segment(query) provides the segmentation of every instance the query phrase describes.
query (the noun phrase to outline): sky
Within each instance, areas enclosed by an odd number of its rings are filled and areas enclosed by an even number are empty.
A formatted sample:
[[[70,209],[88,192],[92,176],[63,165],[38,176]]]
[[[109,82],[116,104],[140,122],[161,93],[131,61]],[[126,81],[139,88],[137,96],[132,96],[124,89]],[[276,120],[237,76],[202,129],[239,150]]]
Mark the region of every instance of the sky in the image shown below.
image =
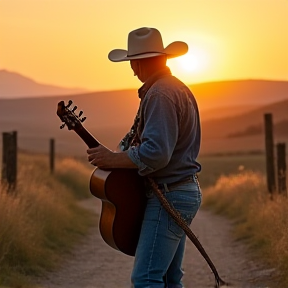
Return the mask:
[[[107,56],[110,51],[117,48],[127,49],[127,40],[129,32],[140,27],[155,27],[161,32],[165,47],[174,41],[185,41],[189,46],[189,52],[185,55],[168,61],[168,65],[174,74],[187,84],[224,80],[251,79],[288,80],[288,0],[122,0],[0,0],[0,69],[16,72],[31,78],[38,82],[72,88],[83,88],[95,91],[134,88],[140,87],[141,83],[133,74],[129,62],[114,63],[109,61]]]

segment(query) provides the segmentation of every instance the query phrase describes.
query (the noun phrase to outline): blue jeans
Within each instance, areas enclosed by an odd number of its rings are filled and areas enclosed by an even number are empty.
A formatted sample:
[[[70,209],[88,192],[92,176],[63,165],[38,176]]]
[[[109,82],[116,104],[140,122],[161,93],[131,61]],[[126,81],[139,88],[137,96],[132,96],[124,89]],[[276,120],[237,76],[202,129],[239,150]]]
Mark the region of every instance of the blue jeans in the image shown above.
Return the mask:
[[[179,288],[183,287],[181,281],[183,274],[181,267],[185,246],[186,234],[171,217],[162,206],[157,197],[152,194],[148,199],[147,207],[145,213],[140,236],[136,252],[134,266],[131,278],[133,288]],[[179,211],[186,222],[190,225],[200,206],[202,197],[199,185],[191,182],[177,186],[174,190],[167,192],[163,191],[169,202],[173,205],[175,209]]]

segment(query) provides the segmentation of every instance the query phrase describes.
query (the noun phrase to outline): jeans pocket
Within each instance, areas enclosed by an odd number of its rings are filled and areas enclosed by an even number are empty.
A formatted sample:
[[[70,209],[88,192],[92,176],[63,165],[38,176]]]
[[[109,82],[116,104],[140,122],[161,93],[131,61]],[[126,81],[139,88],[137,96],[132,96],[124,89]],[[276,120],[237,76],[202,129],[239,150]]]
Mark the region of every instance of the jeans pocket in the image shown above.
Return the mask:
[[[186,223],[189,227],[198,210],[200,206],[201,202],[201,196],[200,191],[188,192],[179,191],[175,192],[171,192],[175,195],[174,196],[170,195],[172,196],[169,202],[175,209],[175,210],[179,212],[182,218]],[[168,227],[169,231],[173,233],[176,237],[181,238],[184,234],[185,233],[183,229],[177,224],[173,218],[169,215],[168,222]]]
[[[172,203],[174,208],[179,212],[182,218],[186,223],[188,225],[190,225],[193,217],[191,213],[192,207],[192,205],[188,203],[172,201],[175,203]],[[168,229],[179,238],[180,238],[183,236],[184,232],[182,228],[177,224],[173,218],[169,215],[168,225]]]

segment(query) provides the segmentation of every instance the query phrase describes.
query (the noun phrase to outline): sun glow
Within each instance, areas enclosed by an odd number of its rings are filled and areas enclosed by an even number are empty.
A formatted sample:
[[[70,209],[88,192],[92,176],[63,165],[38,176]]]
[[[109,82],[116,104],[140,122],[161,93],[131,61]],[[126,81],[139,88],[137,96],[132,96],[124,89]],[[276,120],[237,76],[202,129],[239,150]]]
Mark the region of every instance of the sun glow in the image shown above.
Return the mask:
[[[208,52],[203,49],[198,48],[194,47],[193,49],[189,49],[189,52],[186,54],[177,58],[174,58],[168,61],[168,66],[180,76],[185,80],[188,81],[192,80],[191,78],[192,76],[194,80],[200,80],[203,76],[203,74],[206,74],[210,64],[211,60],[209,56]]]
[[[197,73],[201,72],[207,68],[208,61],[208,57],[205,51],[198,49],[195,49],[191,50],[186,54],[181,57],[180,56],[177,60],[178,67],[182,70],[187,73]]]
[[[132,0],[89,1],[67,0],[51,1],[24,0],[0,1],[1,54],[0,69],[17,72],[38,82],[64,87],[78,87],[96,91],[139,88],[139,80],[131,75],[129,63],[116,64],[108,60],[107,54],[113,49],[127,49],[127,36],[130,31],[147,25],[159,29],[163,39],[164,47],[175,41],[185,41],[190,49],[187,55],[171,59],[167,63],[174,75],[186,83],[194,83],[233,79],[254,79],[287,80],[288,54],[288,39],[287,35],[288,19],[287,15],[288,0],[278,1],[209,0],[201,1],[178,0],[176,5],[167,5],[171,1],[163,0],[153,1],[153,9],[148,5],[142,5],[140,14],[138,5],[131,5]],[[131,10],[130,14],[126,12],[126,6]],[[111,9],[112,5],[118,9]]]

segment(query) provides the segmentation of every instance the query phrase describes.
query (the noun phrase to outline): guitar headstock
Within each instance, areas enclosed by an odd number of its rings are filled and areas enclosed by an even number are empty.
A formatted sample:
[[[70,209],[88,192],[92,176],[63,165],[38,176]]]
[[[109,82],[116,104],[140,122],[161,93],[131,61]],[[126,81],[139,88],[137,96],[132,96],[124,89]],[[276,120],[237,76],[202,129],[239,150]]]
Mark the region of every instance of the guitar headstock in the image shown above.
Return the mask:
[[[82,122],[84,122],[86,118],[86,117],[79,118],[82,116],[83,112],[84,111],[80,111],[78,115],[75,114],[75,110],[77,109],[77,106],[74,106],[72,109],[71,106],[73,102],[70,99],[67,104],[66,107],[64,101],[61,101],[58,103],[57,114],[63,123],[60,127],[60,129],[63,129],[65,126],[66,125],[69,130],[74,130],[78,128],[78,127],[82,127]]]

